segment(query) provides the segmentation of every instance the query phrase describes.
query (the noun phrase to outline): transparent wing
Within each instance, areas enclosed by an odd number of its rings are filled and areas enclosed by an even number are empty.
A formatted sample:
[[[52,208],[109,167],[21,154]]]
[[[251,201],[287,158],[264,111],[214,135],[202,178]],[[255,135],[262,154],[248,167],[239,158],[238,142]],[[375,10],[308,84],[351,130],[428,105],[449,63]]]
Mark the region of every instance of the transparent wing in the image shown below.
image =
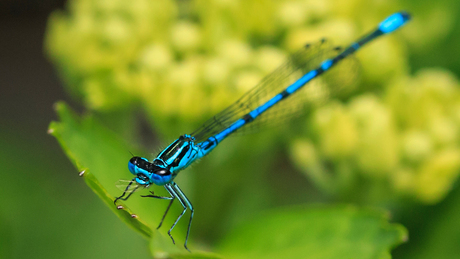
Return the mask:
[[[146,187],[139,184],[134,180],[127,180],[121,179],[116,182],[115,185],[119,190],[124,191],[127,193],[130,193],[135,192],[139,190],[141,190]]]
[[[354,56],[349,56],[338,64],[327,71],[319,77],[314,79],[302,88],[296,93],[288,97],[261,115],[255,120],[237,131],[235,135],[245,134],[257,132],[261,129],[283,124],[288,122],[305,114],[310,110],[323,104],[332,98],[344,97],[348,95],[353,91],[359,70],[359,65]],[[321,62],[325,59],[334,57],[340,53],[340,48],[334,48],[329,51]],[[295,81],[300,77],[294,76],[294,79],[286,79],[288,85],[290,85],[291,81]]]
[[[249,91],[233,104],[204,123],[201,127],[191,134],[195,138],[197,142],[201,142],[225,129],[243,116],[266,102],[274,96],[286,88],[308,72],[316,68],[326,59],[331,58],[339,53],[339,49],[331,46],[327,40],[322,40],[315,44],[308,44],[303,48],[290,56],[287,62],[261,80],[262,81]],[[237,131],[238,134],[250,132],[263,126],[274,125],[287,121],[304,113],[306,106],[322,103],[340,90],[351,84],[356,74],[356,67],[354,58],[347,58],[319,78],[313,80],[296,93],[279,103],[269,110],[261,115],[251,123],[246,125]],[[340,74],[339,80],[335,77]]]

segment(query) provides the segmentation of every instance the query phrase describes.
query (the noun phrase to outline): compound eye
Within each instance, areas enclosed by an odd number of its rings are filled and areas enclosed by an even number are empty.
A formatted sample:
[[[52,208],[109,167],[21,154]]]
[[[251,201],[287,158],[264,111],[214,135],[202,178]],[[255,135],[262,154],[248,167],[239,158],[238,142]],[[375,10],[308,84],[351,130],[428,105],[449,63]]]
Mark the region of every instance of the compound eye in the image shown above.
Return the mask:
[[[160,169],[162,170],[155,171],[155,174],[164,176],[165,175],[169,175],[171,174],[169,170],[165,169]]]
[[[132,157],[129,162],[130,162],[134,165],[138,165],[143,162],[144,158],[138,157]]]
[[[135,165],[137,165],[137,158],[139,157],[133,157],[128,161],[132,164]]]

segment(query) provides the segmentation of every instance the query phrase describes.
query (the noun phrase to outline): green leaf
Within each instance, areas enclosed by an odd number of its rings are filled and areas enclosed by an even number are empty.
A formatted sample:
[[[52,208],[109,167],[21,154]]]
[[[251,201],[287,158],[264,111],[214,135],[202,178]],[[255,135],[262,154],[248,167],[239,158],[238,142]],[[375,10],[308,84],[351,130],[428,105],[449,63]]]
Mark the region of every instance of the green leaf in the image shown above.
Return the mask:
[[[114,203],[114,197],[104,187],[105,182],[115,184],[117,177],[113,176],[122,174],[114,172],[122,171],[122,167],[118,165],[118,160],[126,161],[126,157],[123,153],[126,149],[116,138],[113,134],[99,125],[90,117],[81,120],[63,103],[57,103],[55,107],[60,117],[61,122],[51,122],[49,129],[49,133],[57,138],[69,158],[79,171],[87,184],[116,214],[120,219],[147,238],[152,237],[152,232],[151,228],[137,217],[128,209],[118,210]]]
[[[108,194],[107,192],[97,180],[93,175],[86,171],[82,171],[80,176],[83,176],[87,185],[104,201],[119,218],[134,229],[139,232],[146,237],[152,237],[152,229],[151,229],[131,211],[127,208],[123,209],[117,209],[114,205],[114,201],[113,197]]]
[[[366,209],[358,209],[352,206],[310,206],[308,207],[291,207],[278,210],[259,217],[233,230],[220,245],[219,252],[232,258],[319,258],[325,259],[330,258],[351,258],[355,259],[366,258],[391,258],[390,249],[407,240],[407,231],[401,225],[388,223],[386,215],[382,212]]]
[[[160,256],[176,256],[173,258],[199,258],[194,255],[204,254],[201,258],[218,258],[216,257],[204,257],[205,253],[189,253],[180,245],[174,246],[169,237],[162,232],[157,231],[154,227],[160,222],[165,208],[158,206],[167,204],[134,195],[127,201],[123,203],[123,209],[117,209],[113,200],[123,192],[114,187],[118,179],[132,179],[126,165],[131,156],[129,152],[130,148],[116,135],[101,125],[91,116],[80,118],[64,103],[60,102],[55,106],[60,118],[60,122],[51,122],[49,129],[49,133],[57,138],[69,158],[79,171],[87,184],[109,207],[120,219],[146,238],[150,238],[152,244],[164,244],[160,247],[151,245],[152,254],[156,257]],[[180,233],[185,233],[180,225],[174,230]],[[181,242],[176,240],[177,244]]]
[[[293,207],[268,213],[232,231],[219,246],[219,252],[228,258],[390,258],[391,248],[407,239],[407,234],[404,228],[398,225],[388,223],[384,213],[368,210],[359,210],[354,207],[329,207]],[[126,164],[130,157],[128,146],[116,135],[101,125],[91,116],[80,118],[63,103],[57,103],[56,108],[61,122],[51,122],[49,133],[56,137],[68,156],[78,169],[87,184],[109,207],[120,219],[146,238],[150,238],[150,249],[155,258],[221,258],[220,255],[196,250],[191,245],[192,253],[187,252],[182,246],[180,234],[176,241],[177,245],[173,245],[170,238],[165,233],[169,228],[158,231],[154,228],[159,222],[167,204],[133,195],[129,200],[123,203],[123,209],[118,210],[113,203],[115,197],[120,195],[121,191],[115,188],[114,184],[118,179],[130,177]],[[174,232],[185,234],[185,230],[178,225]]]

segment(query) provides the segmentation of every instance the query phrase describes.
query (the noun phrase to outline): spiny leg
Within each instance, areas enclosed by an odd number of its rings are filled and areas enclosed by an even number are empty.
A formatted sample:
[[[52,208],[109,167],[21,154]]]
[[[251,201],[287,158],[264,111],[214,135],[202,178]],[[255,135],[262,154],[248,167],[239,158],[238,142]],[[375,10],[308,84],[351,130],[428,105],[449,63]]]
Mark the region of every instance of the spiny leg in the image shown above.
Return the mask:
[[[151,195],[144,195],[140,197],[149,197],[153,198],[162,199],[170,200],[170,202],[164,214],[158,227],[156,228],[158,229],[161,227],[164,220],[172,204],[176,197],[175,198],[174,194],[169,191],[168,188],[166,188],[167,185],[169,186],[169,184],[166,185],[165,186],[165,188],[171,196],[172,197],[167,197],[154,195],[154,193],[153,191],[149,191],[151,192]],[[174,243],[174,240],[173,241]]]
[[[178,196],[174,189],[171,186],[171,184],[169,184],[165,185],[165,187],[170,194],[174,197],[177,197],[179,201],[182,205],[184,208],[183,212],[181,213],[174,223],[170,229],[169,228],[168,234],[172,240],[173,244],[175,244],[175,241],[171,234],[171,232],[179,220],[185,212],[186,209],[185,208],[183,204],[183,202],[180,196]]]
[[[171,234],[172,231],[177,224],[188,208],[191,210],[191,215],[189,221],[186,238],[184,245],[185,248],[190,252],[187,246],[187,243],[190,231],[192,219],[194,214],[194,210],[192,205],[188,199],[178,186],[178,185],[173,182],[169,184],[164,185],[165,188],[171,196],[171,197],[156,196],[152,191],[150,195],[145,195],[141,197],[149,197],[161,199],[167,199],[171,200],[166,211],[158,228],[162,225],[163,221],[173,202],[176,197],[184,208],[182,212],[178,217],[170,229],[169,228],[168,234],[172,240],[173,244],[175,244],[175,241]]]
[[[176,190],[176,194],[179,194],[180,196],[179,202],[180,201],[181,201],[185,202],[186,206],[190,209],[191,213],[189,221],[188,226],[184,247],[190,252],[190,251],[187,246],[187,243],[190,232],[192,220],[193,219],[194,211],[193,207],[190,201],[189,200],[181,190],[178,185],[173,182],[172,185],[175,190]],[[184,210],[182,214],[180,215],[182,216],[186,209],[186,208],[182,202],[181,202],[184,207]]]
[[[176,197],[172,197],[172,198],[164,214],[160,223],[157,228],[158,229],[161,227],[164,220],[173,202],[175,198]]]
[[[175,243],[175,242],[171,234],[172,231],[181,218],[185,213],[188,207],[186,202],[183,197],[183,193],[178,189],[176,184],[173,181],[168,188],[170,192],[174,193],[174,196],[178,198],[179,202],[180,202],[184,209],[183,210],[174,223],[168,232],[169,236],[172,238],[174,245]],[[186,245],[183,246],[190,252]]]
[[[139,187],[140,186],[136,186],[134,190],[127,195],[127,197],[124,197],[132,183],[134,182],[132,180],[128,185],[125,190],[121,196],[115,198],[114,203],[116,206],[116,202],[121,199],[122,200],[127,200]]]

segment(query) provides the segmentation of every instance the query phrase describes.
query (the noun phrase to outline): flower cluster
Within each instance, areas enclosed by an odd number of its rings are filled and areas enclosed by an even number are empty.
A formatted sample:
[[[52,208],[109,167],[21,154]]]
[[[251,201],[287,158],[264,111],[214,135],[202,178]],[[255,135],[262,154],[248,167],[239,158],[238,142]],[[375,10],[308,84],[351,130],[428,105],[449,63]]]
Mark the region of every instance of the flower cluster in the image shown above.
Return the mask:
[[[436,202],[445,196],[460,172],[460,148],[459,144],[460,128],[460,98],[459,83],[452,74],[442,70],[429,69],[421,71],[414,77],[402,77],[393,82],[386,88],[383,96],[379,97],[374,94],[366,94],[353,97],[348,104],[333,102],[317,110],[309,122],[309,126],[314,128],[312,137],[298,140],[293,143],[292,155],[297,165],[312,177],[322,188],[333,192],[341,188],[355,188],[350,172],[367,178],[375,178],[387,181],[395,192],[416,197],[422,201],[430,203]],[[327,168],[324,164],[332,164],[334,170]]]

